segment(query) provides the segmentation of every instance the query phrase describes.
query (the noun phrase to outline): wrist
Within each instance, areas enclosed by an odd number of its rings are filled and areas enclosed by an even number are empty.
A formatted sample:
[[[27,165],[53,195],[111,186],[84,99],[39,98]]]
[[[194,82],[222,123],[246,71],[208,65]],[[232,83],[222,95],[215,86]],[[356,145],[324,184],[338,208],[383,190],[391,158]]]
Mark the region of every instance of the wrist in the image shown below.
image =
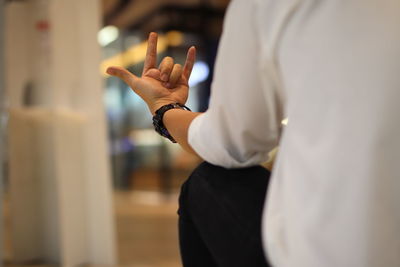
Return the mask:
[[[153,117],[153,124],[156,131],[157,132],[162,136],[167,138],[174,143],[176,143],[176,141],[171,135],[168,130],[165,126],[163,120],[163,118],[166,112],[173,109],[178,109],[191,111],[189,108],[181,104],[177,103],[170,103],[160,107],[160,108],[155,111],[155,115]]]
[[[155,101],[152,105],[148,105],[149,107],[150,113],[151,111],[152,116],[156,115],[156,111],[160,109],[162,107],[166,105],[178,103],[182,105],[185,103],[180,103],[175,100],[171,99],[163,99],[161,100]]]

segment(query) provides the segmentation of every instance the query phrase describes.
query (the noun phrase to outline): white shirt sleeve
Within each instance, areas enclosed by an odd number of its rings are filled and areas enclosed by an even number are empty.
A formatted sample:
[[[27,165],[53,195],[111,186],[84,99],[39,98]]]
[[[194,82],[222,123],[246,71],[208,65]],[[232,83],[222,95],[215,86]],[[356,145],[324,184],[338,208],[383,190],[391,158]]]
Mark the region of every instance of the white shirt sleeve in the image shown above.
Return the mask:
[[[249,166],[258,164],[268,159],[268,152],[277,145],[282,117],[280,97],[272,80],[264,79],[268,74],[260,60],[260,43],[258,39],[256,23],[254,16],[256,7],[253,1],[233,0],[227,12],[224,27],[217,58],[210,102],[210,106],[207,112],[197,117],[191,124],[189,130],[189,143],[198,154],[205,160],[213,164],[229,168]]]

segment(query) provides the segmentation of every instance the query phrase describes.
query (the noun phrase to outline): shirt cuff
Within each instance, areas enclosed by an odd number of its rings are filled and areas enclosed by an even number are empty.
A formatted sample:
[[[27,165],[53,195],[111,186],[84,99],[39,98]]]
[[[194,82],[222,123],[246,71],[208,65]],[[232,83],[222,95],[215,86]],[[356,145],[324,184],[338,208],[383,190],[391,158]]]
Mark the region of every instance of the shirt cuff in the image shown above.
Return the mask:
[[[196,117],[191,123],[188,132],[188,142],[195,152],[204,160],[214,165],[226,168],[242,168],[257,165],[263,162],[262,157],[265,161],[268,157],[268,153],[259,154],[254,157],[251,157],[246,160],[240,160],[231,155],[228,148],[236,144],[227,144],[225,140],[221,140],[221,136],[217,129],[214,128],[210,122],[209,114],[206,112]]]

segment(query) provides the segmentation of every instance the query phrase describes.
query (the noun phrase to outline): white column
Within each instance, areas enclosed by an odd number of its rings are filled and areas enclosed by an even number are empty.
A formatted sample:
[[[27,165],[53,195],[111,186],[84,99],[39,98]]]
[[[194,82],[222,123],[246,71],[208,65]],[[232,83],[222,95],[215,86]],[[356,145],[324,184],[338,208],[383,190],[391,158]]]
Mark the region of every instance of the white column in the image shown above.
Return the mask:
[[[111,188],[109,164],[106,154],[107,149],[106,138],[105,110],[103,104],[103,87],[98,68],[100,61],[100,48],[97,43],[97,33],[100,27],[100,8],[98,0],[66,0],[62,1],[52,0],[51,10],[53,25],[53,46],[59,48],[54,50],[53,83],[60,86],[55,101],[62,104],[66,98],[70,98],[71,104],[74,108],[85,113],[88,117],[84,143],[85,150],[87,185],[87,199],[89,245],[89,253],[93,263],[115,263],[114,242],[114,227],[110,227],[114,221],[114,217],[112,213]],[[65,50],[75,51],[76,55],[72,57],[64,52]]]
[[[14,258],[18,261],[30,260],[35,258],[68,266],[74,266],[85,263],[98,264],[116,264],[115,246],[114,221],[110,175],[107,153],[105,114],[102,98],[103,92],[102,80],[99,74],[100,50],[96,38],[100,25],[99,0],[33,0],[22,3],[10,3],[7,8],[7,70],[8,92],[11,106],[10,127],[10,144],[11,210],[13,214],[13,229]],[[22,107],[24,91],[28,86],[32,90],[30,99],[33,104],[30,108]]]

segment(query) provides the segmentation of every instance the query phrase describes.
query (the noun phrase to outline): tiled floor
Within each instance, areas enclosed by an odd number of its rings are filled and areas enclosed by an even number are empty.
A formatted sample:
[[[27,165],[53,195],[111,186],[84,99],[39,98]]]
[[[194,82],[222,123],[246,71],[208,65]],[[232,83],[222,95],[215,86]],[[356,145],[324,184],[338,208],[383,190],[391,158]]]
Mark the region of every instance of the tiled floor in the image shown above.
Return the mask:
[[[177,195],[173,195],[167,199],[162,195],[158,193],[149,191],[131,191],[133,192],[117,193],[115,194],[118,247],[120,264],[141,267],[176,267],[181,266],[179,255],[177,227],[177,217],[176,213],[177,207]]]

